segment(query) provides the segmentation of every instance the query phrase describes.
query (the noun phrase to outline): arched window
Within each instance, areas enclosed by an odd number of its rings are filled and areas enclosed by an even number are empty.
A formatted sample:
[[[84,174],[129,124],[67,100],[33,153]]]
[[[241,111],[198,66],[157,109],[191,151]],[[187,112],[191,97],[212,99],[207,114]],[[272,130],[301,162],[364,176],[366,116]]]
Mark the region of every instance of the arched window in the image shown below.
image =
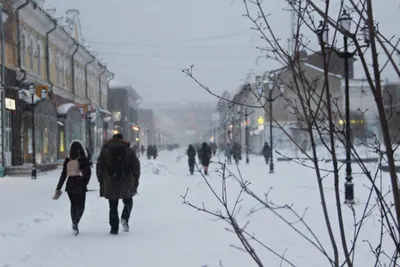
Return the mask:
[[[21,36],[21,48],[20,46],[21,52],[21,56],[20,54],[21,59],[21,63],[23,67],[25,67],[26,61],[25,59],[26,55],[27,43],[26,38],[26,34],[23,32]]]
[[[80,78],[79,69],[78,65],[75,64],[74,69],[74,74],[75,78],[74,80],[75,92],[73,92],[77,95],[79,95],[80,87],[79,89]]]
[[[39,41],[38,39],[36,52],[37,60],[37,74],[41,75],[41,68],[42,52],[42,47],[40,39]]]
[[[63,86],[64,88],[68,88],[70,85],[70,78],[69,80],[70,68],[71,68],[67,55],[64,55],[63,58],[64,67],[63,80]]]
[[[29,42],[28,50],[29,58],[29,66],[31,71],[33,72],[34,70],[34,50],[35,50],[33,37],[30,37]]]
[[[86,97],[85,92],[85,69],[83,68],[81,68],[81,78],[82,76],[81,82],[82,92],[82,96]]]

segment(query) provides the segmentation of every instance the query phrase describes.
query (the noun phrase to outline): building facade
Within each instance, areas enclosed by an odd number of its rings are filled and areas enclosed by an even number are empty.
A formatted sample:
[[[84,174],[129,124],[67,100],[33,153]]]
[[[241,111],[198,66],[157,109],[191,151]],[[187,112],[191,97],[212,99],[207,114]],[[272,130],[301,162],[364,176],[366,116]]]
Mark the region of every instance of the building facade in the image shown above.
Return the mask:
[[[32,161],[33,147],[34,142],[36,160],[39,169],[46,169],[56,166],[58,160],[63,160],[68,153],[68,145],[72,140],[77,139],[83,140],[86,145],[92,148],[99,145],[93,142],[92,137],[96,135],[103,136],[103,123],[96,124],[96,113],[103,119],[112,115],[107,109],[107,82],[113,75],[108,69],[106,63],[86,44],[82,34],[78,10],[69,10],[62,16],[57,16],[55,8],[43,8],[43,1],[21,0],[15,0],[6,26],[13,50],[14,57],[10,66],[14,73],[9,73],[6,83],[7,84],[6,95],[15,101],[15,112],[5,116],[14,129],[22,129],[14,132],[10,137],[5,139],[13,149],[7,166],[29,165]],[[41,95],[42,89],[47,92],[46,98],[42,100]],[[28,89],[33,86],[35,90],[33,97]],[[19,92],[23,92],[22,99],[19,99]],[[34,125],[32,125],[32,114],[34,114]],[[33,141],[33,130],[35,137]],[[92,131],[89,130],[91,124]]]
[[[140,144],[147,148],[148,145],[155,145],[156,143],[156,134],[154,120],[154,114],[152,110],[150,109],[139,109],[139,113],[138,115],[139,119],[140,133],[140,141],[139,139]]]

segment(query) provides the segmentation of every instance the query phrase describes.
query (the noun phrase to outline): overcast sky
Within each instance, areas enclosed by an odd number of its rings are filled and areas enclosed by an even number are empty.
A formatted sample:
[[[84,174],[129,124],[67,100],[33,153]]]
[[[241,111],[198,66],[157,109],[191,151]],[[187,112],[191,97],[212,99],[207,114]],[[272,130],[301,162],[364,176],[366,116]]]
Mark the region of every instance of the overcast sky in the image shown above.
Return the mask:
[[[69,8],[80,9],[80,18],[84,37],[108,63],[110,70],[115,73],[118,80],[131,83],[146,102],[199,101],[215,100],[182,73],[181,69],[194,64],[196,76],[205,84],[218,93],[235,90],[250,69],[258,71],[272,69],[275,64],[262,59],[257,66],[255,59],[260,53],[254,48],[262,43],[259,38],[250,28],[252,24],[248,19],[242,16],[245,10],[241,0],[112,0],[47,0],[45,5],[55,6],[59,15]],[[285,0],[270,0],[264,2],[268,4],[266,11],[273,14],[269,19],[281,38],[286,38],[290,32],[290,13],[283,11]],[[399,34],[399,27],[390,27],[390,23],[400,25],[398,0],[378,0],[380,9],[376,17],[389,33]]]

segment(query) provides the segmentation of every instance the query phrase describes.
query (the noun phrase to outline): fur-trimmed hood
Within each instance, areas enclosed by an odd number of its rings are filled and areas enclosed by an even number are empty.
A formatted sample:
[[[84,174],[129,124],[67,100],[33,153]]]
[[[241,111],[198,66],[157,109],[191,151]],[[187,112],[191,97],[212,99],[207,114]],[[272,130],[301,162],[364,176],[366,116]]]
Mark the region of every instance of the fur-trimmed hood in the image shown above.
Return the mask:
[[[69,145],[68,151],[71,151],[72,146],[74,143],[78,143],[81,147],[84,152],[86,158],[88,158],[88,152],[86,148],[81,140],[75,139],[74,141],[73,139]]]

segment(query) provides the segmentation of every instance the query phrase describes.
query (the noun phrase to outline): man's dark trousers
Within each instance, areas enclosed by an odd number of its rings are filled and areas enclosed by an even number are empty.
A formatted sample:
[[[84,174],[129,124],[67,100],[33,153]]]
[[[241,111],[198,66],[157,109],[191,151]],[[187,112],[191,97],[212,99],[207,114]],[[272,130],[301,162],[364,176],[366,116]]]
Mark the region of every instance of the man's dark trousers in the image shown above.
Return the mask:
[[[118,206],[119,200],[111,200],[110,198],[109,202],[110,210],[109,217],[109,221],[111,228],[112,231],[114,231],[118,232],[119,228],[119,221]],[[123,199],[123,202],[124,206],[122,214],[121,219],[124,219],[128,224],[133,204],[133,199],[131,198],[129,199]]]

